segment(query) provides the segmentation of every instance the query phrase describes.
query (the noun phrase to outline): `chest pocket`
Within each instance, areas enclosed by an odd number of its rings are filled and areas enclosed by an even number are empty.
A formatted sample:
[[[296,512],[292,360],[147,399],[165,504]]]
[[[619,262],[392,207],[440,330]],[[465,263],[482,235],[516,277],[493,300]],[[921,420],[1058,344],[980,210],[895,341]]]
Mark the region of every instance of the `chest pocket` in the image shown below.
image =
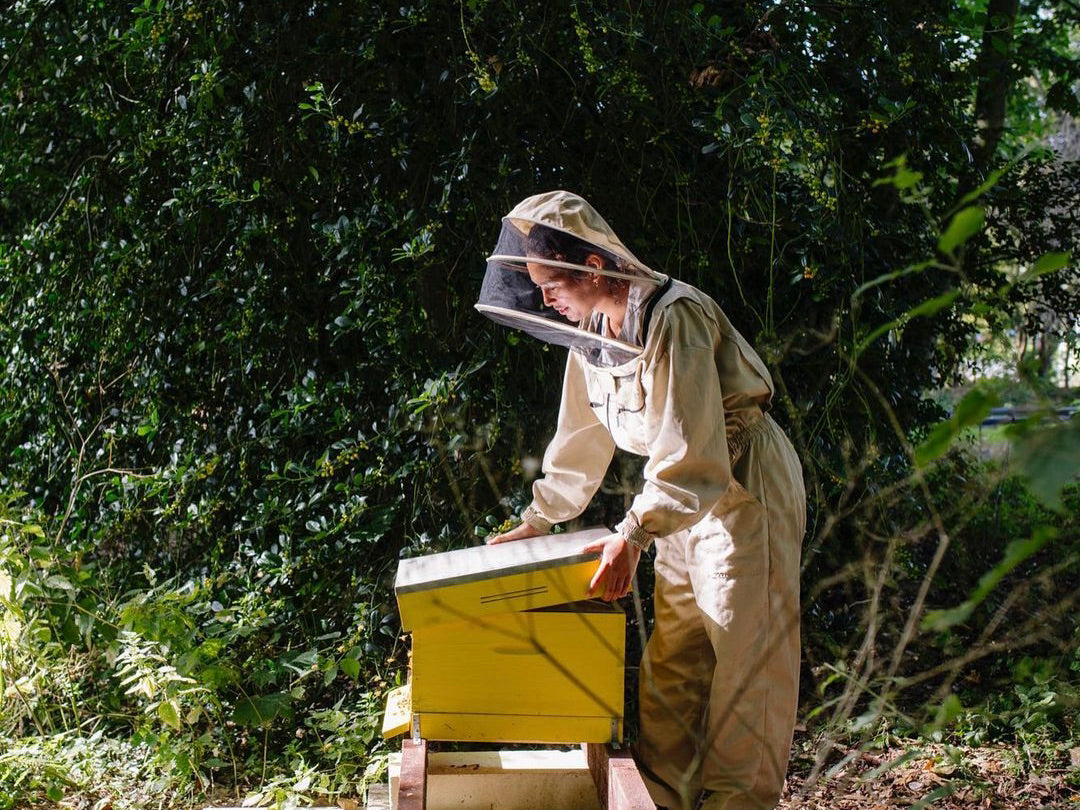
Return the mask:
[[[648,451],[645,428],[645,391],[641,377],[642,363],[635,363],[631,368],[615,369],[624,373],[615,373],[605,370],[591,369],[587,382],[590,405],[600,421],[606,425],[616,443],[621,449],[641,455],[647,455]]]

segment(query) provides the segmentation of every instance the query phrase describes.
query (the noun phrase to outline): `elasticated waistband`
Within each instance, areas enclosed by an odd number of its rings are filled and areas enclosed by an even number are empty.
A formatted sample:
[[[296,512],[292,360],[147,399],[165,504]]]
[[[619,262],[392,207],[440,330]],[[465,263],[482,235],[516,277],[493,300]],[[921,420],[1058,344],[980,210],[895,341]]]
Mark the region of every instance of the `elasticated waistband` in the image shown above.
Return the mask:
[[[737,461],[756,437],[766,431],[771,420],[767,413],[742,427],[727,439],[730,461],[732,465]]]

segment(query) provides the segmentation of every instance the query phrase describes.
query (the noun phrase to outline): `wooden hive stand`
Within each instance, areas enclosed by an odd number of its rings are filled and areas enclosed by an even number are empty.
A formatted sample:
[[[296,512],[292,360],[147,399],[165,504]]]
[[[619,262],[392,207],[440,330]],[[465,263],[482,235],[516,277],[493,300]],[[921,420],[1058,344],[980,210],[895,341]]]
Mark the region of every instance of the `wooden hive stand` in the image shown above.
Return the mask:
[[[406,733],[399,761],[391,763],[388,810],[655,810],[632,756],[618,746],[623,737],[625,616],[613,605],[589,599],[588,586],[598,564],[599,552],[584,553],[585,545],[609,532],[598,528],[492,546],[480,546],[401,560],[394,585],[403,630],[413,634],[409,682],[389,695],[382,729],[385,737]],[[428,753],[428,741],[547,745],[545,749]]]
[[[656,809],[632,757],[624,749],[616,750],[609,744],[583,743],[579,751],[514,751],[508,763],[505,751],[456,754],[428,754],[428,741],[405,739],[395,780],[391,774],[389,810],[489,810],[640,810]],[[369,799],[368,810],[385,810],[376,806]],[[585,768],[578,767],[576,760],[584,762]],[[592,790],[582,789],[586,781]],[[492,763],[497,756],[502,764]],[[542,762],[546,754],[554,755]]]

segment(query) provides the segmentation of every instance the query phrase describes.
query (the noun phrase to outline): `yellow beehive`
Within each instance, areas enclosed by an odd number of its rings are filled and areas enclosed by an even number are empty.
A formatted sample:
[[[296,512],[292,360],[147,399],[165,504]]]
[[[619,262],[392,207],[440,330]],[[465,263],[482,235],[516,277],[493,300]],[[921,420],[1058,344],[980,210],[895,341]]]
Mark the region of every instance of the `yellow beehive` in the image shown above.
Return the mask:
[[[582,546],[607,533],[604,528],[486,547],[472,548],[401,561],[395,585],[403,626],[413,632],[409,694],[394,696],[401,720],[392,722],[389,709],[383,732],[389,736],[407,729],[424,739],[496,742],[571,743],[616,741],[622,738],[625,616],[618,608],[603,602],[583,601],[600,555],[581,553]]]

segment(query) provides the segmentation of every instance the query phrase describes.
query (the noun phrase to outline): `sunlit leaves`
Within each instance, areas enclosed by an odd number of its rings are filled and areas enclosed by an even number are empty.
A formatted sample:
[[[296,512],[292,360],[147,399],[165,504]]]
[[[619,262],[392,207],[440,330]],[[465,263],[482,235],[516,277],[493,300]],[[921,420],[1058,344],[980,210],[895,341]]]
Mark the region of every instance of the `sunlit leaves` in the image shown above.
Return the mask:
[[[949,290],[939,295],[921,302],[893,321],[877,326],[872,330],[856,344],[853,354],[856,358],[863,353],[872,344],[886,334],[895,330],[901,329],[913,319],[921,317],[930,317],[950,307],[960,294],[959,290]]]
[[[1072,255],[1066,252],[1050,252],[1043,255],[1038,259],[1024,272],[1017,279],[1018,283],[1022,284],[1030,282],[1043,276],[1060,270],[1069,264]]]
[[[902,192],[910,192],[916,189],[923,178],[923,173],[912,169],[907,166],[907,156],[903,154],[885,164],[882,168],[893,169],[893,173],[875,180],[873,186],[890,185]]]
[[[985,222],[985,212],[981,206],[970,206],[961,210],[954,215],[938,241],[938,250],[947,255],[952,256],[959,247],[965,243],[973,236],[981,231]]]
[[[956,440],[965,430],[978,425],[986,418],[992,408],[1000,403],[1000,396],[990,389],[983,387],[976,387],[961,399],[948,419],[934,427],[927,438],[916,448],[915,459],[917,466],[924,467],[943,455],[954,446]]]

